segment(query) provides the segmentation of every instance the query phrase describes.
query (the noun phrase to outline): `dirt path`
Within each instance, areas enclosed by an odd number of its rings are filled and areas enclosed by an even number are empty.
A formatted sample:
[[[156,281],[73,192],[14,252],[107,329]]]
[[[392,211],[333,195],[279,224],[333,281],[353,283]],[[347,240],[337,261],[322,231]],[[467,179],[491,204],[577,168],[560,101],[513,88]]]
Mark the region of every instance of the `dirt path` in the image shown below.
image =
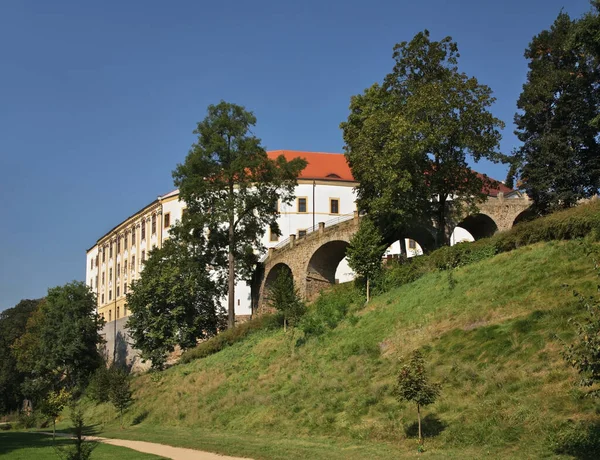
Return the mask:
[[[127,440],[107,438],[91,436],[86,436],[86,440],[101,442],[107,444],[123,447],[145,453],[156,455],[174,460],[250,460],[246,458],[226,456],[208,452],[185,448],[175,447],[162,444],[140,441]],[[69,435],[56,433],[56,436],[67,437],[72,437]],[[43,432],[43,434],[52,436],[52,433]]]

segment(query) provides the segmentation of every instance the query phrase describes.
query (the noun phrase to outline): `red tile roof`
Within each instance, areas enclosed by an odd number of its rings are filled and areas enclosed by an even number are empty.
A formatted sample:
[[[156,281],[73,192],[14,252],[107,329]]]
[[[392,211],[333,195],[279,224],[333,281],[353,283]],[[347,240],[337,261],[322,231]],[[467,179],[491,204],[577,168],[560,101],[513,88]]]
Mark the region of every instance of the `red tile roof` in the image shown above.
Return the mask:
[[[284,155],[288,161],[295,158],[300,157],[306,159],[308,163],[306,167],[301,173],[299,179],[335,180],[354,181],[351,170],[347,163],[343,154],[335,153],[311,152],[288,150],[267,151],[269,158],[275,159],[280,155]],[[484,192],[489,196],[496,197],[500,191],[506,194],[514,191],[497,180],[491,179],[496,186],[489,188],[484,188]],[[483,179],[483,175],[478,173],[478,176]]]
[[[288,161],[298,157],[304,158],[308,163],[305,169],[301,173],[299,179],[312,179],[333,180],[356,181],[353,177],[349,166],[343,154],[316,152],[310,152],[286,150],[277,150],[267,152],[268,156],[273,159],[283,154]]]

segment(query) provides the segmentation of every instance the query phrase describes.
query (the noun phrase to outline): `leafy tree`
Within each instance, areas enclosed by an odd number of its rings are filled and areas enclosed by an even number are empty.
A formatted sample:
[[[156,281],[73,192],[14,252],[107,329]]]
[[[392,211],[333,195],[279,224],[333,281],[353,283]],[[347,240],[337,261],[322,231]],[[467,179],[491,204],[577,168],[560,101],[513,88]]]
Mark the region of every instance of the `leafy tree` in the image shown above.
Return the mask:
[[[278,274],[273,284],[268,293],[268,300],[269,306],[277,310],[283,315],[284,321],[284,330],[287,330],[287,325],[294,326],[306,311],[306,306],[300,297],[297,289],[294,284],[291,274],[282,269]]]
[[[529,68],[527,79],[518,101],[519,112],[515,115],[516,134],[522,144],[514,153],[508,179],[512,183],[516,178],[520,185],[534,201],[534,210],[541,214],[575,205],[580,199],[589,197],[597,193],[600,182],[600,126],[598,115],[600,107],[600,57],[597,34],[599,22],[597,11],[588,14],[580,21],[572,20],[568,14],[561,12],[549,30],[545,30],[534,37],[525,52]]]
[[[408,363],[403,365],[398,376],[396,391],[397,396],[400,401],[416,402],[417,409],[419,442],[422,444],[423,440],[421,424],[421,407],[429,405],[435,402],[440,392],[440,385],[430,382],[426,372],[424,358],[419,350],[414,350]]]
[[[243,107],[222,101],[218,105],[209,105],[207,117],[197,125],[198,140],[192,147],[183,164],[179,164],[173,173],[175,184],[179,189],[181,198],[187,203],[187,211],[183,220],[184,234],[193,239],[208,239],[207,251],[214,256],[212,264],[218,283],[227,280],[228,310],[228,327],[235,327],[235,282],[239,279],[249,279],[257,259],[256,252],[263,250],[261,239],[268,227],[278,231],[277,220],[278,213],[274,211],[277,200],[287,204],[292,200],[298,174],[306,165],[306,161],[298,158],[288,162],[282,155],[275,160],[269,159],[258,138],[249,131],[257,123],[254,114]]]
[[[89,377],[103,361],[97,346],[103,341],[99,333],[104,323],[96,311],[96,296],[83,282],[73,282],[65,285],[49,289],[46,299],[28,321],[25,333],[13,345],[13,353],[17,360],[17,366],[22,372],[26,372],[29,379],[25,386],[36,396],[41,396],[48,390],[84,388]]]
[[[86,389],[86,395],[92,400],[98,403],[106,402],[109,400],[110,380],[110,369],[105,365],[101,365],[92,375]]]
[[[366,279],[366,285],[367,303],[370,299],[370,281],[376,278],[382,267],[382,257],[386,247],[380,232],[376,225],[368,217],[364,217],[361,221],[359,229],[353,236],[350,241],[350,245],[347,249],[346,255],[348,260],[348,263],[355,273]]]
[[[488,111],[495,100],[489,87],[458,70],[458,46],[449,36],[439,41],[431,41],[427,30],[417,34],[411,41],[397,44],[394,48],[395,65],[391,73],[386,76],[382,85],[376,84],[351,100],[351,112],[347,121],[341,124],[344,134],[346,156],[356,178],[360,183],[358,190],[358,205],[373,215],[374,220],[381,224],[382,217],[391,212],[390,218],[406,225],[415,220],[425,222],[433,218],[436,224],[438,244],[448,244],[447,224],[449,209],[448,202],[452,199],[452,211],[457,214],[474,209],[486,196],[484,191],[491,183],[470,169],[466,160],[478,161],[482,158],[496,162],[506,160],[497,150],[501,136],[499,130],[505,125]]]
[[[11,350],[12,345],[19,337],[25,333],[27,322],[32,313],[37,309],[42,299],[32,300],[22,300],[14,307],[0,312],[0,414],[5,413],[18,408],[24,396],[22,393],[21,386],[26,376],[17,369],[17,362]]]
[[[127,326],[135,348],[139,350],[142,358],[151,360],[153,369],[162,369],[168,354],[178,346],[184,350],[196,346],[198,339],[204,339],[216,334],[223,325],[224,313],[218,302],[223,290],[215,283],[209,270],[210,255],[203,238],[196,238],[192,243],[184,242],[181,237],[182,229],[175,226],[172,238],[167,239],[162,248],[153,250],[146,262],[140,279],[133,282],[127,296],[127,303],[130,314]]]
[[[47,393],[42,403],[41,410],[44,415],[52,419],[53,427],[53,439],[55,439],[55,426],[56,420],[64,408],[72,398],[72,394],[64,388],[57,391],[51,390]]]
[[[132,392],[130,386],[130,379],[128,374],[123,368],[112,367],[110,373],[110,379],[109,400],[120,413],[120,419],[121,427],[123,427],[123,412],[132,402]]]

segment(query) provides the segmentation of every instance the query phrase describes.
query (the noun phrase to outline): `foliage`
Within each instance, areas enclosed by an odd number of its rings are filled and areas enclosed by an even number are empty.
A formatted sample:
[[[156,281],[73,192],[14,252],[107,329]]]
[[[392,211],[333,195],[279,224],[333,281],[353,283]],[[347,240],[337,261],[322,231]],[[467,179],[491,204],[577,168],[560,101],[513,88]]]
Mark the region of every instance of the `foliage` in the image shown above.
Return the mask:
[[[55,446],[56,450],[60,457],[66,460],[88,460],[91,456],[93,450],[97,447],[98,443],[86,441],[84,437],[85,425],[83,411],[80,406],[73,405],[71,408],[71,419],[73,426],[74,444],[66,446],[60,445]]]
[[[534,37],[525,52],[525,57],[529,62],[528,77],[518,101],[519,112],[515,116],[516,134],[522,144],[514,153],[508,180],[520,179],[519,184],[533,200],[536,213],[547,213],[557,209],[574,206],[579,200],[596,194],[600,185],[600,126],[597,122],[600,103],[600,73],[597,32],[599,20],[597,4],[596,11],[587,15],[583,20],[572,20],[567,13],[561,12],[549,30],[545,30]]]
[[[282,155],[275,160],[269,159],[258,138],[251,134],[250,128],[256,125],[256,117],[244,107],[222,101],[218,105],[209,105],[207,117],[199,123],[194,133],[198,135],[198,139],[189,152],[184,163],[178,165],[173,174],[175,185],[179,188],[180,196],[187,204],[187,211],[184,217],[181,235],[194,241],[199,239],[207,241],[206,252],[214,257],[211,264],[216,273],[215,278],[220,284],[227,280],[228,305],[228,324],[231,329],[235,324],[235,303],[234,288],[236,280],[250,278],[259,253],[264,249],[261,243],[266,228],[271,227],[278,234],[276,204],[279,199],[282,203],[291,203],[298,174],[306,165],[306,161],[298,158],[288,162]]]
[[[0,312],[0,414],[6,413],[17,409],[24,397],[21,386],[25,378],[25,374],[17,369],[17,364],[16,359],[11,351],[12,344],[25,332],[27,322],[31,314],[37,309],[42,299],[32,300],[26,299],[21,301],[14,307]]]
[[[86,391],[86,395],[93,401],[98,403],[107,402],[109,398],[110,383],[111,377],[109,368],[105,365],[100,365],[90,378]]]
[[[239,325],[232,329],[228,329],[219,333],[218,335],[198,344],[195,348],[190,349],[183,353],[179,361],[182,364],[190,362],[194,360],[207,357],[243,340],[253,333],[263,330],[275,329],[280,325],[277,321],[277,316],[266,314],[254,318]]]
[[[577,337],[577,341],[571,344],[564,352],[564,356],[568,363],[577,370],[581,377],[580,385],[586,387],[591,387],[600,383],[600,301],[597,296],[583,296],[576,292],[574,294],[578,299],[579,306],[586,314],[582,321],[576,321]],[[600,389],[596,388],[587,393],[591,396],[600,397]],[[596,261],[595,268],[598,275],[600,275],[600,268]],[[573,318],[568,321],[573,323]]]
[[[123,412],[133,402],[130,384],[130,376],[124,369],[113,366],[110,370],[109,400],[120,413],[121,426],[123,426]]]
[[[209,270],[210,255],[201,238],[190,243],[182,240],[181,233],[177,232],[159,248],[152,251],[145,265],[140,279],[133,282],[130,291],[127,295],[127,302],[130,314],[127,326],[135,348],[139,350],[143,360],[151,360],[153,369],[162,369],[169,353],[174,351],[177,345],[184,350],[194,347],[198,341],[215,335],[224,323],[224,314],[219,302],[221,292],[215,283]]]
[[[370,296],[369,289],[370,281],[374,280],[380,273],[382,266],[382,257],[387,245],[383,241],[382,235],[376,225],[368,217],[364,217],[361,221],[359,229],[352,237],[346,252],[348,263],[354,272],[367,280],[367,302]]]
[[[559,426],[550,434],[549,439],[552,450],[557,454],[568,455],[581,460],[592,460],[596,459],[600,450],[600,423],[596,422],[578,421],[580,422],[573,422]]]
[[[270,307],[276,309],[283,317],[285,329],[288,325],[295,326],[306,311],[306,305],[300,297],[298,290],[294,285],[293,279],[289,271],[281,270],[278,274],[272,286],[270,287],[267,300]]]
[[[407,364],[403,365],[398,376],[396,391],[397,396],[400,401],[414,402],[417,407],[419,429],[418,430],[419,439],[422,441],[421,421],[420,408],[434,403],[440,393],[440,385],[430,382],[426,371],[424,358],[419,350],[414,350]]]
[[[438,244],[447,244],[445,231],[448,215],[448,202],[451,198],[453,211],[459,213],[465,208],[474,209],[477,203],[485,199],[485,191],[492,183],[468,168],[467,158],[477,161],[483,158],[496,162],[506,159],[497,150],[501,136],[499,130],[505,125],[488,110],[494,102],[491,89],[458,70],[458,46],[449,36],[439,41],[431,41],[427,30],[417,34],[411,41],[397,44],[394,48],[395,65],[391,73],[386,76],[382,85],[375,84],[362,94],[351,98],[349,119],[340,125],[344,133],[346,156],[358,183],[358,207],[367,211],[380,225],[383,219],[406,225],[414,220],[425,222],[432,218],[436,221],[438,232]]]
[[[89,377],[102,362],[98,346],[103,341],[99,333],[105,321],[96,313],[96,296],[85,283],[75,281],[65,285],[49,289],[46,299],[28,320],[25,333],[15,341],[12,347],[18,369],[27,374],[28,379],[23,386],[26,396],[33,398],[40,398],[49,390],[85,388]]]
[[[56,420],[66,406],[72,398],[72,394],[64,388],[57,391],[51,390],[47,393],[41,405],[41,412],[46,416],[52,420],[53,426],[53,439],[55,436]]]
[[[22,427],[27,429],[31,428],[35,426],[38,420],[38,415],[36,411],[27,412],[22,410],[19,414],[19,423]]]
[[[338,325],[352,309],[357,309],[356,301],[360,299],[357,291],[342,285],[331,291],[322,293],[313,304],[306,315],[302,319],[300,323],[300,328],[304,333],[306,337],[322,335],[329,330],[335,329]]]

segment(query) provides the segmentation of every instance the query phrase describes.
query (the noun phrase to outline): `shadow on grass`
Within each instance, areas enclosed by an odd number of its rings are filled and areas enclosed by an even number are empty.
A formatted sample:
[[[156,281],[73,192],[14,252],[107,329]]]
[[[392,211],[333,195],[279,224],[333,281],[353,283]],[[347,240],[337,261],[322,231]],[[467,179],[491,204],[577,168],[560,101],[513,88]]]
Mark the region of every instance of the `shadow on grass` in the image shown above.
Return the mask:
[[[586,423],[581,423],[573,424],[559,431],[554,436],[552,440],[553,449],[556,453],[570,455],[578,459],[585,460],[599,459],[600,445],[600,422]]]
[[[86,425],[83,430],[83,436],[98,436],[102,429],[102,424],[96,423],[97,424]],[[74,429],[71,427],[67,428],[57,429],[56,432],[57,433],[72,435],[74,434]],[[48,432],[48,430],[44,430],[44,432]]]
[[[53,437],[32,432],[7,432],[0,432],[0,456],[5,455],[11,452],[21,450],[27,449],[27,458],[35,458],[35,452],[28,452],[33,449],[46,449],[53,453],[53,446],[66,446],[72,443],[71,440],[64,438],[58,438],[53,442],[52,438]]]
[[[422,429],[423,437],[426,438],[433,437],[437,436],[445,430],[447,426],[447,423],[443,421],[433,414],[429,414],[422,419]],[[405,427],[404,431],[406,436],[410,438],[418,438],[418,422],[415,422]]]

